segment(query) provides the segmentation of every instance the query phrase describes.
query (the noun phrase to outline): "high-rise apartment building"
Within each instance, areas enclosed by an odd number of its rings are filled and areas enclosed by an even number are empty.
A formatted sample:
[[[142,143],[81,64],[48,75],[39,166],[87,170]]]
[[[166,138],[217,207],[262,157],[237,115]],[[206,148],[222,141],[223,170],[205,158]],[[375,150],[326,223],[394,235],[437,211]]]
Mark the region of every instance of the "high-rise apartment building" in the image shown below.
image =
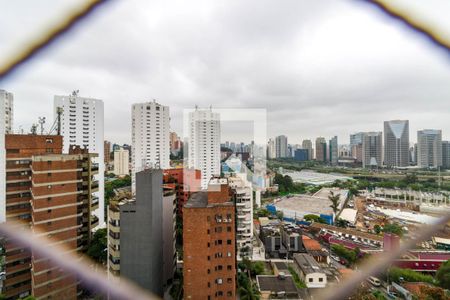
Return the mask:
[[[316,140],[316,156],[316,161],[318,161],[325,162],[327,159],[327,155],[326,157],[327,151],[327,146],[325,138],[321,137],[318,137]]]
[[[359,133],[350,134],[350,147],[355,145],[362,144],[363,140],[363,138],[364,132],[357,132]]]
[[[188,159],[188,167],[201,171],[202,178],[201,183],[202,188],[206,189],[209,181],[212,177],[220,175],[221,168],[220,161],[220,137],[221,133],[220,120],[220,114],[212,112],[212,109],[196,109],[189,113],[189,141],[188,150],[189,154]]]
[[[443,168],[450,169],[450,141],[442,141],[442,164]]]
[[[329,161],[332,166],[337,166],[338,163],[339,153],[338,139],[337,136],[335,136],[329,140]]]
[[[14,102],[14,98],[13,94],[4,90],[0,89],[0,107],[1,121],[5,126],[5,132],[8,134],[12,133],[13,129],[14,113],[14,108],[13,106]]]
[[[62,137],[51,135],[5,135],[6,157],[6,210],[6,221],[25,221],[24,226],[28,227],[38,235],[49,237],[52,241],[48,246],[55,244],[65,247],[69,251],[85,251],[91,237],[92,229],[98,225],[98,218],[91,213],[98,208],[98,198],[92,194],[99,189],[98,182],[92,178],[98,173],[98,166],[92,161],[96,154],[89,154],[87,150],[72,146],[67,154],[62,154]],[[17,299],[31,294],[37,299],[49,298],[60,299],[76,299],[78,292],[78,279],[69,275],[50,262],[49,258],[40,256],[15,244],[13,240],[8,240],[5,247],[6,251],[5,260],[5,278],[1,292],[8,299]]]
[[[78,145],[86,148],[89,153],[95,153],[99,155],[95,160],[99,168],[99,172],[95,177],[99,184],[99,189],[96,195],[99,200],[99,208],[95,211],[95,215],[99,218],[101,224],[103,224],[105,219],[104,214],[104,174],[105,170],[104,157],[104,105],[102,100],[77,96],[79,92],[74,92],[70,96],[54,96],[54,106],[55,120],[58,116],[58,108],[62,108],[61,121],[61,134],[63,137],[63,153],[67,153],[71,145]]]
[[[111,274],[126,278],[155,294],[162,297],[165,289],[173,278],[176,266],[175,245],[175,189],[163,189],[163,171],[159,169],[147,169],[136,173],[136,187],[135,198],[122,200],[118,203],[112,203],[109,209],[108,236],[108,250],[109,254],[108,269]]]
[[[417,132],[417,148],[418,152],[417,157],[417,166],[424,168],[437,168],[442,166],[442,131],[433,129],[425,129]]]
[[[237,254],[238,258],[247,257],[251,258],[253,253],[252,241],[253,235],[253,191],[251,183],[246,180],[246,174],[238,174],[228,177],[229,185],[233,191],[236,208],[236,242]]]
[[[267,145],[267,158],[270,159],[275,159],[276,157],[276,152],[275,143],[274,139],[270,138]]]
[[[390,121],[384,121],[384,164],[388,167],[407,167],[409,164],[409,120],[392,120]]]
[[[288,141],[287,136],[283,135],[282,135],[275,137],[275,144],[276,158],[285,158],[289,156],[288,151]]]
[[[114,153],[114,174],[118,176],[122,176],[129,175],[129,151],[122,148],[118,149],[120,150],[115,150]]]
[[[111,144],[110,142],[105,140],[104,143],[104,158],[105,168],[107,168],[108,167],[110,163],[111,149]]]
[[[170,132],[170,151],[172,155],[178,155],[179,153],[182,149],[183,145],[181,140],[179,136],[174,132]]]
[[[182,217],[182,208],[187,202],[189,198],[192,193],[200,191],[201,174],[200,170],[189,169],[185,168],[175,168],[164,170],[164,176],[163,181],[165,186],[172,187],[176,192],[176,205],[177,207],[176,212],[179,217]]]
[[[363,134],[362,147],[362,162],[363,168],[378,167],[382,167],[382,132],[367,132]]]
[[[312,160],[313,158],[313,150],[312,141],[308,139],[302,141],[302,149],[304,149],[308,150],[308,160]]]
[[[193,194],[183,209],[183,258],[184,262],[183,273],[184,299],[210,299],[217,298],[236,299],[236,287],[235,220],[235,205],[232,198],[232,192],[226,178],[213,178],[209,183],[208,190]]]
[[[133,194],[135,191],[135,174],[147,168],[166,169],[170,168],[170,118],[169,107],[161,105],[154,100],[153,102],[139,103],[133,104],[132,109],[132,187]]]

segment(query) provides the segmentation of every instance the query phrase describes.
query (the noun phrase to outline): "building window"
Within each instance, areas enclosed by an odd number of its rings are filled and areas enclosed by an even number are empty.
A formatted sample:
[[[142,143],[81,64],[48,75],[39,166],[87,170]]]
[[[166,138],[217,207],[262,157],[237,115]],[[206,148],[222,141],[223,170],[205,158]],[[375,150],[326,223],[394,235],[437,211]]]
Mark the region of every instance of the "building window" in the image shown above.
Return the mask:
[[[323,278],[321,276],[319,279],[319,282],[323,282]]]
[[[210,274],[210,269],[207,269],[207,274]]]
[[[232,241],[231,240],[227,240],[227,244],[230,245],[232,244]]]
[[[231,226],[227,226],[227,232],[231,232]]]
[[[313,282],[313,278],[309,278],[308,282],[309,280],[309,282]]]
[[[227,294],[228,297],[232,297],[233,294],[232,291],[228,291]]]
[[[227,270],[232,270],[232,266],[230,265],[228,265],[227,268]]]
[[[227,278],[227,283],[232,283],[232,278]]]

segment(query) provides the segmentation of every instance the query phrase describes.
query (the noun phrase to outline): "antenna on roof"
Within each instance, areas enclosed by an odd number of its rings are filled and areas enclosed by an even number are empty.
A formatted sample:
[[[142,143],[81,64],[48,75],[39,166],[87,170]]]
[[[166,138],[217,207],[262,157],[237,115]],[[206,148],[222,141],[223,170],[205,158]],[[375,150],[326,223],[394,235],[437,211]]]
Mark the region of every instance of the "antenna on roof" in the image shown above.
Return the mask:
[[[31,129],[31,133],[32,135],[36,135],[37,133],[37,124],[32,124]]]
[[[38,117],[38,122],[40,125],[40,134],[43,135],[44,130],[44,126],[46,119],[45,117]]]
[[[79,93],[79,90],[76,90],[72,91],[72,96],[77,97]]]

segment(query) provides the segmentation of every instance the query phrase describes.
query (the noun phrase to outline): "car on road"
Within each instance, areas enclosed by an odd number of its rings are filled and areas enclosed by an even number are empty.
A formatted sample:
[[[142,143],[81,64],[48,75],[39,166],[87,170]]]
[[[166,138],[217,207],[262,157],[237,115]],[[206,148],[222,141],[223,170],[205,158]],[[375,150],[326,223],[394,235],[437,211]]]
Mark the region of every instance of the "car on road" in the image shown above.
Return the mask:
[[[381,282],[378,278],[371,276],[366,280],[374,286],[376,287],[380,287],[381,286]]]

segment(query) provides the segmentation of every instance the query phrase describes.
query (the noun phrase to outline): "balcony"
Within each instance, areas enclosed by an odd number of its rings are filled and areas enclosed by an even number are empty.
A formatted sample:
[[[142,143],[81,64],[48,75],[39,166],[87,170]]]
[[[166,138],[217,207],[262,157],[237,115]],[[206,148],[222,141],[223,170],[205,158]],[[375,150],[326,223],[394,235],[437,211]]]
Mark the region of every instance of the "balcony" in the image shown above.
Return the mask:
[[[91,207],[91,209],[95,210],[96,209],[99,207],[99,198],[95,196],[95,197],[92,198]]]
[[[97,181],[93,181],[91,185],[91,192],[97,192],[99,189],[99,182]]]
[[[95,227],[98,226],[99,222],[99,220],[97,216],[93,216],[91,220],[91,227]]]

